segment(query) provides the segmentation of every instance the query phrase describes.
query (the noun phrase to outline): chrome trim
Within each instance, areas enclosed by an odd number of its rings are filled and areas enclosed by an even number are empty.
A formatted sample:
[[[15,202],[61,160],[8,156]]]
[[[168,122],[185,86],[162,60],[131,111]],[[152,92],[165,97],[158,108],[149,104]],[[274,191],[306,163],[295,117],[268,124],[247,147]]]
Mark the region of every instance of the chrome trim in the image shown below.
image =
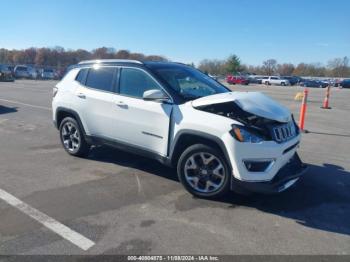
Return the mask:
[[[288,141],[292,139],[296,136],[296,129],[292,120],[290,122],[280,125],[277,126],[272,128],[272,132],[273,134],[274,140],[280,143]]]
[[[116,62],[123,63],[130,63],[143,64],[142,62],[137,60],[119,59],[97,59],[95,60],[85,60],[78,63],[79,65],[82,64],[91,64],[96,63],[94,64],[107,63],[114,63],[112,62],[118,63]]]

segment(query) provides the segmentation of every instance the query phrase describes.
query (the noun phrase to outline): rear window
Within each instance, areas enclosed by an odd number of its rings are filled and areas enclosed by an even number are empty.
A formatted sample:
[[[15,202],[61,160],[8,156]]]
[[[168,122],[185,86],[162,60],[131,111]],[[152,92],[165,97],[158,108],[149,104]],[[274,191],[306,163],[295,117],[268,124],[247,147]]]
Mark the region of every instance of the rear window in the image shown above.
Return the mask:
[[[84,85],[85,84],[85,80],[88,72],[88,69],[86,68],[82,69],[81,69],[78,74],[76,78],[76,82],[77,81],[82,84]]]
[[[86,83],[85,85],[92,88],[104,91],[112,91],[112,85],[114,76],[115,68],[113,67],[100,67],[96,68],[90,68],[87,76]]]

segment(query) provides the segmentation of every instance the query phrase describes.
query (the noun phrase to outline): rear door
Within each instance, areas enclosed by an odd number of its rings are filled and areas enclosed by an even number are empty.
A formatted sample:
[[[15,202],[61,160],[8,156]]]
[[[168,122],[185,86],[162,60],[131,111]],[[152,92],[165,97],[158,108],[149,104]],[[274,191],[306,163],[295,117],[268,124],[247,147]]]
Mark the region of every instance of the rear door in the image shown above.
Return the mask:
[[[114,84],[117,74],[117,67],[108,67],[102,66],[100,67],[95,67],[88,69],[81,69],[86,71],[79,71],[87,74],[84,85],[79,85],[75,92],[75,94],[80,101],[79,104],[81,108],[80,108],[79,112],[88,130],[89,135],[108,138],[114,138],[115,130],[114,122],[116,121],[114,98]]]
[[[119,86],[119,92],[115,97],[115,112],[117,112],[118,120],[116,123],[118,127],[116,134],[119,140],[161,155],[166,157],[167,151],[170,117],[172,110],[172,104],[153,101],[147,101],[143,100],[143,93],[147,90],[156,89],[160,89],[164,91],[161,86],[149,73],[142,69],[129,67],[124,67],[120,69]]]

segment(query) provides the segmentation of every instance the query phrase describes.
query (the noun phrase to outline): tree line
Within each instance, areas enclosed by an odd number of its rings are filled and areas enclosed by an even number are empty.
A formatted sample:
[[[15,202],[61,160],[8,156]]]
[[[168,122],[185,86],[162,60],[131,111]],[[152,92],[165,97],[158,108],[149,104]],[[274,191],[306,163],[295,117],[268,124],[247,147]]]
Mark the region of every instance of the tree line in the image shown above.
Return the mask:
[[[338,77],[342,78],[346,77],[350,77],[350,73],[349,58],[347,57],[333,59],[329,61],[326,66],[325,66],[320,63],[300,63],[296,65],[289,63],[278,63],[276,59],[269,59],[265,61],[260,65],[255,66],[243,64],[237,55],[230,55],[226,60],[210,59],[206,59],[200,62],[199,69],[210,74],[217,75],[248,73],[260,75],[275,75],[288,76],[292,75],[303,76],[328,77]]]
[[[83,49],[71,50],[66,50],[62,47],[46,48],[35,48],[34,47],[21,50],[10,50],[3,48],[0,49],[0,64],[11,64],[15,65],[19,64],[23,64],[39,66],[46,66],[58,68],[64,68],[70,65],[78,63],[83,60],[98,59],[133,59],[137,60],[160,61],[168,61],[165,57],[157,55],[146,55],[142,53],[134,53],[127,50],[117,50],[113,48],[102,47],[89,51]]]
[[[236,55],[232,55],[223,60],[215,59],[206,59],[201,61],[198,67],[201,71],[215,75],[220,75],[246,73],[250,73],[260,75],[293,75],[304,76],[327,77],[350,77],[349,57],[336,58],[329,61],[326,66],[319,63],[300,63],[296,65],[289,63],[278,63],[276,59],[269,59],[265,61],[260,65],[255,66],[242,63],[240,58]],[[83,60],[98,59],[129,59],[155,61],[169,61],[166,57],[158,55],[146,55],[142,53],[135,53],[128,50],[117,50],[113,48],[102,47],[89,51],[82,49],[73,50],[60,47],[48,48],[35,48],[34,47],[21,50],[11,50],[0,47],[0,64],[25,64],[39,66],[45,66],[54,67],[59,69],[63,69],[70,65],[78,63]]]

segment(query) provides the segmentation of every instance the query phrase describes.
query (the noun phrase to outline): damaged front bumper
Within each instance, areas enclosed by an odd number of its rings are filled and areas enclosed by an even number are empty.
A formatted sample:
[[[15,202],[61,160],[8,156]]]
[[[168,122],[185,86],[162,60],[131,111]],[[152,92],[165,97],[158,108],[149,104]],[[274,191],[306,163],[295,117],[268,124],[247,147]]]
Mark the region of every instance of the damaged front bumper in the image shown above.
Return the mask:
[[[307,165],[302,162],[296,152],[293,157],[289,161],[289,162],[282,167],[277,173],[272,180],[268,181],[260,182],[252,182],[242,181],[232,177],[231,188],[234,191],[242,192],[242,191],[248,191],[260,193],[270,194],[283,192],[295,184],[299,179],[307,170]]]

